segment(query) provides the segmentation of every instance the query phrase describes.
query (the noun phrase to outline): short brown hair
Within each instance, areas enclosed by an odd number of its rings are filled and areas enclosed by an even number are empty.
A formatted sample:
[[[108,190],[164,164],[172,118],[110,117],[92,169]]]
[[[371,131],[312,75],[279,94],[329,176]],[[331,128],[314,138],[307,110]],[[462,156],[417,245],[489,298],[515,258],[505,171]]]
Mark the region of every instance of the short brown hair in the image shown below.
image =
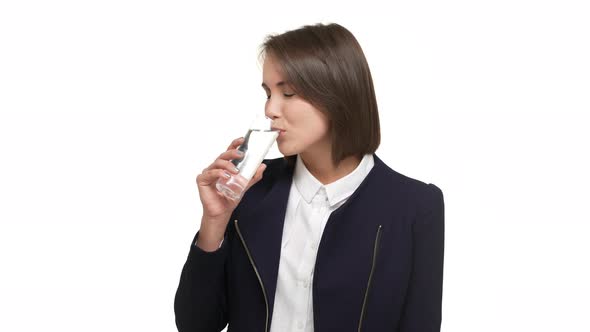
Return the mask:
[[[367,61],[360,45],[352,33],[340,25],[333,23],[326,25],[319,23],[314,25],[308,25],[276,35],[268,35],[260,47],[259,59],[270,56],[279,63],[281,73],[296,93],[323,113],[329,119],[333,161],[335,167],[348,156],[355,155],[361,158],[365,154],[375,152],[380,143],[380,125],[376,100],[372,78]],[[297,155],[285,157],[289,163],[293,163]]]

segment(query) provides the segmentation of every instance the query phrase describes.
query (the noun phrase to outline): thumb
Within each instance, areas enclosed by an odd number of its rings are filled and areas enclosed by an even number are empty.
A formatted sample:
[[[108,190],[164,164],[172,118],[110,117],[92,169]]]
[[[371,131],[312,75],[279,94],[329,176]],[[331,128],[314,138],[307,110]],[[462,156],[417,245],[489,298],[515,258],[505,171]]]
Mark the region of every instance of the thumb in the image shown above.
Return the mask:
[[[255,174],[250,181],[246,189],[244,190],[246,191],[252,186],[262,179],[264,170],[267,168],[266,164],[262,163],[257,170]]]
[[[258,182],[262,177],[264,172],[267,167],[267,165],[263,163],[262,163],[257,171],[255,175],[256,181],[254,182]]]

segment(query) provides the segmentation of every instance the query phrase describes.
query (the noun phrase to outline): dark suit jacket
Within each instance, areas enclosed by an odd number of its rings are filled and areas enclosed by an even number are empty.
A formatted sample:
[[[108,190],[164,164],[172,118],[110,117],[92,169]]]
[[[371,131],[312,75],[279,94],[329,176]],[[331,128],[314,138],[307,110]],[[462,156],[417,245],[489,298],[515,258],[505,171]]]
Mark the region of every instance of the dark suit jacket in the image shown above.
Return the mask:
[[[444,205],[442,191],[436,186],[407,177],[391,169],[374,154],[375,165],[360,185],[342,206],[332,212],[326,224],[318,249],[313,278],[314,332],[378,331],[425,332],[440,331],[443,275],[444,221]],[[263,178],[249,189],[231,216],[221,248],[213,252],[206,252],[194,245],[198,232],[192,240],[187,259],[181,274],[174,305],[177,329],[182,332],[205,332],[220,331],[229,323],[228,332],[269,332],[279,265],[283,226],[294,167],[281,158],[263,161],[268,165]]]

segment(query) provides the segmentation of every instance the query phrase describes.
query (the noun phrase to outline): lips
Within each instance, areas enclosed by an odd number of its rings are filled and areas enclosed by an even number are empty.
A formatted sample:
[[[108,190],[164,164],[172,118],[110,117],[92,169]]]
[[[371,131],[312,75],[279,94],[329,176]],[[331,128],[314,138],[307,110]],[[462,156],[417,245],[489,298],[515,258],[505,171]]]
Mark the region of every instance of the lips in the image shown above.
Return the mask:
[[[273,127],[270,129],[274,130],[279,131],[279,135],[282,136],[285,132],[286,131],[282,129],[277,127]]]
[[[278,139],[279,138],[280,138],[284,136],[285,132],[285,130],[278,128],[274,127],[270,129],[274,130],[279,131]]]

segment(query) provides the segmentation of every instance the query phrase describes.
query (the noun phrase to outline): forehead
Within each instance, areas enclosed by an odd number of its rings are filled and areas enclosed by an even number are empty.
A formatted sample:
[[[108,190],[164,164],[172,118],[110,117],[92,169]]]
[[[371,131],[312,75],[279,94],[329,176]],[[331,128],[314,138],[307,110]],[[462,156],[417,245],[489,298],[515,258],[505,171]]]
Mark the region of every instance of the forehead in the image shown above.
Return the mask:
[[[287,84],[286,80],[284,78],[282,73],[282,69],[277,61],[271,56],[267,56],[264,60],[263,69],[263,78],[262,87],[268,88],[274,86],[283,86]]]

